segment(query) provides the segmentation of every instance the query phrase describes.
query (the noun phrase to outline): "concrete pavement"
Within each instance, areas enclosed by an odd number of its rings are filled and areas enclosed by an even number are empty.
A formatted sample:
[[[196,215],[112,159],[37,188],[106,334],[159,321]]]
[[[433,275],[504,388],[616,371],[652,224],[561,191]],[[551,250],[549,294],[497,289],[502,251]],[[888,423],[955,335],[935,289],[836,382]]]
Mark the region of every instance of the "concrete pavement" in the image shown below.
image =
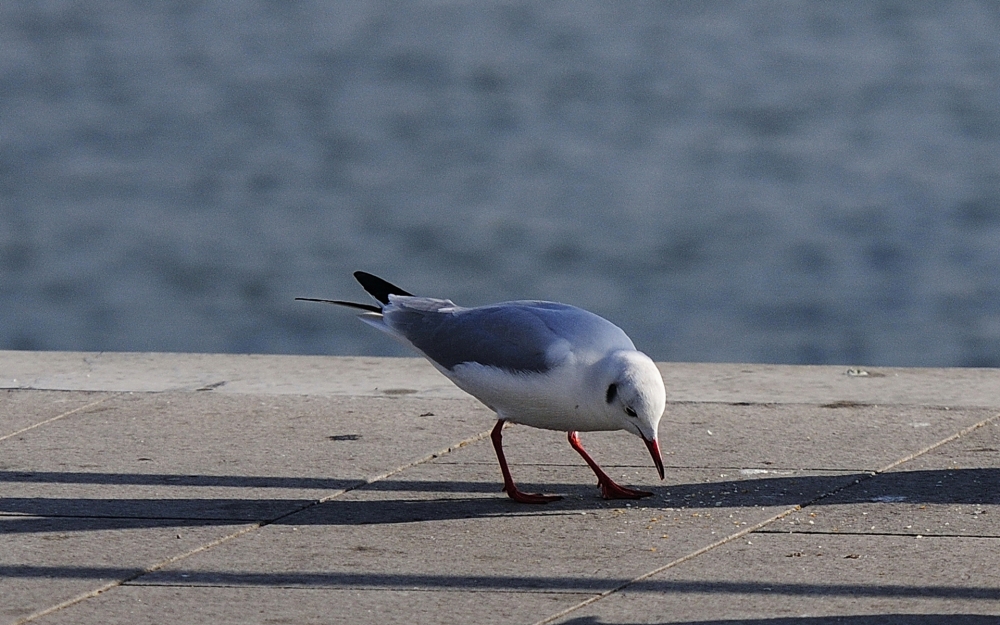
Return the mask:
[[[984,369],[875,369],[714,364],[661,364],[670,400],[660,428],[667,477],[659,482],[641,440],[623,433],[582,434],[588,449],[622,484],[655,490],[655,497],[637,502],[601,501],[593,475],[560,434],[512,426],[503,437],[515,479],[528,490],[566,495],[564,500],[543,506],[516,505],[500,493],[500,475],[488,437],[492,414],[419,359],[204,355],[0,352],[0,595],[0,623],[575,623],[751,623],[757,625],[998,623],[1000,613],[1000,371]]]

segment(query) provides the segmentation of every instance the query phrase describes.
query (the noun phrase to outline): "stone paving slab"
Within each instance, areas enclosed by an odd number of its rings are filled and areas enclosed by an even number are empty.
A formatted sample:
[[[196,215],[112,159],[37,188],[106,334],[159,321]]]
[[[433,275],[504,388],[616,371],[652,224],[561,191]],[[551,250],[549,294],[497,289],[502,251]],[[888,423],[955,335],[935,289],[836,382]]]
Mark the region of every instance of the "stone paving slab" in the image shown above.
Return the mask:
[[[561,434],[511,426],[503,435],[515,479],[523,488],[565,495],[548,506],[518,506],[501,494],[499,470],[487,435],[494,418],[481,404],[440,384],[442,376],[419,360],[154,354],[38,354],[0,351],[0,380],[18,380],[0,406],[0,623],[168,623],[187,622],[514,623],[873,623],[878,614],[920,615],[919,623],[982,622],[981,615],[999,615],[995,488],[1000,442],[998,372],[989,370],[857,370],[749,365],[661,365],[673,394],[660,431],[668,477],[660,483],[641,441],[624,433],[583,433],[584,444],[616,480],[656,493],[640,502],[602,501],[592,474]]]
[[[789,517],[779,525],[780,529],[799,532],[889,534],[912,536],[960,536],[1000,538],[1000,437],[1000,422],[994,421],[901,466],[861,482],[855,487],[836,494]]]
[[[454,590],[469,588],[499,592],[603,592],[703,546],[706,536],[722,537],[747,522],[758,523],[781,511],[781,506],[676,510],[650,507],[641,501],[631,505],[602,502],[581,485],[566,489],[567,499],[544,507],[524,508],[476,487],[470,492],[439,491],[432,486],[442,483],[442,473],[429,463],[404,472],[410,483],[426,483],[432,487],[409,491],[361,488],[287,518],[250,536],[166,567],[140,581],[153,584],[324,586],[335,588]],[[709,473],[688,473],[697,482]]]
[[[892,462],[996,414],[995,409],[948,409],[903,405],[847,405],[826,402],[819,404],[758,404],[742,405],[703,403],[669,405],[659,428],[665,463],[681,466],[704,466],[753,467],[763,470],[779,470],[783,468],[810,468],[826,470],[877,470]]]
[[[142,393],[89,396],[67,404],[84,408],[4,441],[0,458],[0,534],[0,561],[18,591],[5,609],[17,616],[27,615],[124,574],[132,574],[191,549],[228,536],[249,524],[267,522],[315,504],[318,500],[358,486],[390,469],[410,463],[479,432],[490,424],[489,412],[472,399],[434,401],[403,396],[379,398],[319,398],[300,396],[205,395],[201,393]],[[21,422],[44,421],[65,408],[51,409],[65,393],[30,391],[43,413],[33,413],[27,394],[6,407],[23,415]],[[158,536],[166,541],[162,551],[134,550],[134,543],[156,541]],[[109,570],[102,572],[96,561],[106,561]],[[74,575],[79,568],[91,573]]]
[[[435,400],[405,397],[371,398],[291,396],[217,395],[196,393],[143,393],[110,395],[103,402],[23,434],[17,444],[8,444],[0,461],[0,470],[11,472],[30,467],[36,484],[122,486],[199,486],[231,493],[235,487],[305,491],[310,497],[348,487],[384,471],[488,430],[493,422],[492,413],[473,399]],[[46,402],[55,393],[32,393]]]
[[[577,625],[652,623],[688,624],[805,625],[912,623],[943,625],[954,623],[995,623],[1000,613],[1000,589],[995,572],[996,539],[946,538],[920,539],[901,536],[778,534],[751,534],[583,607],[553,622]]]
[[[78,411],[101,402],[109,396],[105,393],[83,392],[26,393],[8,389],[0,391],[0,441],[20,435],[27,429],[68,416]]]
[[[188,522],[180,526],[171,519],[136,519],[18,515],[0,511],[0,614],[3,623],[16,622],[32,614],[70,599],[116,585],[122,580],[140,574],[151,564],[200,548],[218,538],[239,531],[243,526],[216,521]]]
[[[793,623],[807,625],[833,623],[924,623],[929,624],[997,622],[1000,617],[1000,578],[996,574],[1000,544],[1000,503],[994,490],[998,455],[980,463],[981,455],[1000,444],[1000,425],[995,419],[912,460],[837,491],[762,528],[697,558],[635,583],[601,601],[580,608],[552,622],[595,625],[605,623]],[[705,608],[708,596],[712,598],[711,618]]]
[[[359,623],[378,623],[382,625],[453,625],[457,623],[532,623],[542,614],[550,614],[567,608],[586,596],[567,593],[510,592],[486,593],[470,589],[452,591],[428,592],[420,589],[389,592],[383,590],[282,587],[167,587],[126,585],[111,593],[105,593],[67,610],[49,615],[38,621],[47,624],[100,623],[106,625],[156,625],[164,623],[209,623],[213,625],[281,624],[322,625]]]
[[[301,356],[276,356],[213,354],[46,352],[0,351],[0,360],[5,366],[0,372],[0,389],[79,390],[130,392],[209,391],[226,394],[237,393],[267,395],[331,395],[370,396],[410,394],[439,398],[463,398],[467,396],[423,359]]]

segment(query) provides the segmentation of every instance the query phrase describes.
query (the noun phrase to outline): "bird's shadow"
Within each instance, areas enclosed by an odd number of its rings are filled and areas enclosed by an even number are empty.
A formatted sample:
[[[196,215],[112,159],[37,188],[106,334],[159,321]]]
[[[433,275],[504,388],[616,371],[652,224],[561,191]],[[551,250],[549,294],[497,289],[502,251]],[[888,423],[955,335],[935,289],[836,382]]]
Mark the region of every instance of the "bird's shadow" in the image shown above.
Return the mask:
[[[563,499],[546,505],[516,504],[502,494],[498,483],[462,481],[380,480],[367,484],[357,480],[271,477],[191,476],[101,473],[0,471],[0,485],[15,483],[122,485],[176,485],[176,496],[150,497],[0,497],[0,533],[59,532],[122,528],[218,525],[250,522],[301,525],[344,525],[387,524],[518,515],[573,513],[630,505],[663,508],[699,509],[775,507],[882,502],[898,503],[1000,505],[1000,492],[993,487],[1000,479],[1000,468],[907,471],[881,474],[857,473],[826,475],[759,477],[703,483],[685,483],[654,487],[654,496],[640,501],[600,500],[598,487],[578,484],[521,484],[525,492],[541,491],[565,495]],[[300,491],[283,498],[249,496],[243,489],[294,489]],[[216,486],[208,497],[189,496],[191,486]],[[330,491],[354,491],[319,503]],[[232,498],[217,488],[237,488]]]

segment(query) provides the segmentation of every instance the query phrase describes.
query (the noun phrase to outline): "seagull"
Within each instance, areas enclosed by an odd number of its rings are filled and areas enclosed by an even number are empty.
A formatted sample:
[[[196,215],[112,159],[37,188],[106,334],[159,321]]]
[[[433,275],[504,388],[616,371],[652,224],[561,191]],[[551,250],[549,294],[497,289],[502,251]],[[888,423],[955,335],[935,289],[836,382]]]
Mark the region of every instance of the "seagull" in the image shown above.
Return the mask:
[[[622,329],[594,313],[566,304],[543,301],[512,301],[471,308],[458,306],[450,300],[415,296],[372,274],[359,271],[353,274],[364,289],[377,301],[378,305],[304,297],[296,300],[323,302],[362,310],[361,320],[418,351],[463,391],[469,393],[497,414],[498,420],[490,435],[504,480],[503,491],[516,502],[538,504],[558,500],[560,496],[521,492],[513,481],[502,447],[502,429],[507,422],[568,433],[568,441],[595,473],[604,499],[639,499],[653,494],[617,485],[582,447],[578,432],[624,430],[643,439],[662,481],[664,470],[656,432],[667,401],[663,380],[653,361],[636,347]]]

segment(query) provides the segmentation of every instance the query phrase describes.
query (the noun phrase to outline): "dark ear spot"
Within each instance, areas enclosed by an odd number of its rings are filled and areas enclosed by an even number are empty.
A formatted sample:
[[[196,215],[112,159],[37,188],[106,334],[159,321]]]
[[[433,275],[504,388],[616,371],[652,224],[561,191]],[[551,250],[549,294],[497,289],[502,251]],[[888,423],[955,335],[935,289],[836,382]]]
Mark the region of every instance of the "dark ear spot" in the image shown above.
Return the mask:
[[[610,404],[616,398],[618,389],[617,384],[613,383],[609,385],[609,386],[606,392],[606,402]]]

